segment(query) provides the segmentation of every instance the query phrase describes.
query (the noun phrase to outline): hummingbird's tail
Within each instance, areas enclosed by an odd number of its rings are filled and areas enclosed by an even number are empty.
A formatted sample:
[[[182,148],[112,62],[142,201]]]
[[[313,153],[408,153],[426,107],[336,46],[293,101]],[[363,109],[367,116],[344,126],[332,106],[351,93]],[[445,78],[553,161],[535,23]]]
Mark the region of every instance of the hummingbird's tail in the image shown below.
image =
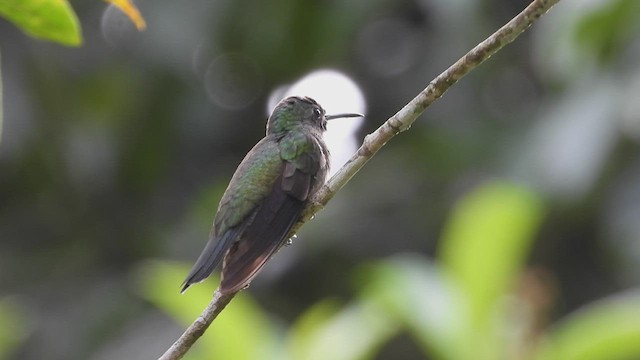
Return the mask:
[[[222,260],[223,257],[227,250],[233,242],[237,232],[237,229],[230,229],[218,239],[211,237],[207,244],[188,275],[182,284],[181,293],[184,293],[189,286],[204,280],[209,276]]]

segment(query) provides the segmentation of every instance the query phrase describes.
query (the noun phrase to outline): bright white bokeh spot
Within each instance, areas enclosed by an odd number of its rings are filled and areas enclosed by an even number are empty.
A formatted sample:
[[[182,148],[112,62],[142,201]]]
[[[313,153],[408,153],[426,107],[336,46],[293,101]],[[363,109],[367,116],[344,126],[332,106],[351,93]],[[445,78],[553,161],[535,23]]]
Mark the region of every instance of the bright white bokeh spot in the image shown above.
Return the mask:
[[[325,109],[327,114],[350,113],[359,113],[365,115],[366,105],[362,91],[354,81],[343,73],[333,70],[323,70],[315,71],[303,77],[290,86],[285,85],[277,88],[270,95],[267,110],[269,114],[281,99],[290,96],[307,96],[313,98]],[[357,131],[363,123],[364,118],[343,118],[329,121],[324,138],[331,153],[331,169],[329,176],[333,175],[352,155],[358,148],[359,142],[356,136]]]

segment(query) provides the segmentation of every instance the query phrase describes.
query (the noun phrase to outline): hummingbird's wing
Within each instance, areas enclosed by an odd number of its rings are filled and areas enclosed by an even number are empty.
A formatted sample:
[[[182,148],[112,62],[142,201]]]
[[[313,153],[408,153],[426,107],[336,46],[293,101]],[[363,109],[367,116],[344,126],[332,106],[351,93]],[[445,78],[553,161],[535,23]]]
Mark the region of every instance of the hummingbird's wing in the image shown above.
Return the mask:
[[[262,201],[271,190],[275,181],[282,172],[283,164],[277,142],[271,138],[264,138],[247,154],[236,170],[220,202],[208,242],[183,284],[182,293],[191,285],[206,279],[219,264],[229,249],[244,231],[253,221],[257,209]]]
[[[287,241],[286,237],[294,224],[298,221],[309,197],[323,184],[327,166],[322,147],[313,135],[300,132],[293,132],[284,137],[279,144],[282,163],[281,172],[274,183],[271,190],[262,200],[256,208],[249,225],[243,230],[238,239],[231,247],[224,259],[223,274],[220,288],[221,292],[234,292],[246,286],[260,270],[271,256]]]

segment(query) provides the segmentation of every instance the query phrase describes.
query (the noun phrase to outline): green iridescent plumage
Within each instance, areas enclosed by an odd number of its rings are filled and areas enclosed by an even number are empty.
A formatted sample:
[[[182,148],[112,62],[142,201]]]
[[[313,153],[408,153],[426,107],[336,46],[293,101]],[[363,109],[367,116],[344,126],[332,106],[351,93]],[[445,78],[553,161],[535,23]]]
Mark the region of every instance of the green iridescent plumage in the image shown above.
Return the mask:
[[[282,171],[284,165],[280,156],[279,144],[269,137],[265,137],[246,155],[234,174],[220,202],[213,230],[220,234],[237,225],[255,208],[256,204],[270,192],[276,179]]]

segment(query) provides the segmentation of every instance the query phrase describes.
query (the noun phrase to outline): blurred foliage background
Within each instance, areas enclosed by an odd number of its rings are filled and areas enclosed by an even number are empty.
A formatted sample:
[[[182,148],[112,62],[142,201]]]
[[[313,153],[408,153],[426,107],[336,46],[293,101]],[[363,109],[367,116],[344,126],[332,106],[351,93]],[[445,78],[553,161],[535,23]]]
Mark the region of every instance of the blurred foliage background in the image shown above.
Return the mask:
[[[465,78],[424,114],[409,131],[390,142],[266,268],[249,289],[234,300],[187,357],[201,359],[640,359],[640,36],[640,3],[636,0],[564,0],[520,38]],[[528,2],[504,0],[201,1],[137,0],[148,26],[141,33],[114,7],[96,0],[71,2],[82,29],[83,46],[72,49],[26,36],[14,24],[0,18],[4,123],[0,145],[0,359],[149,359],[158,357],[206,305],[217,282],[213,278],[179,296],[179,285],[204,245],[218,201],[237,164],[263,133],[271,91],[320,68],[337,69],[351,78],[364,94],[367,118],[356,139],[375,129],[457,58],[519,12]]]

